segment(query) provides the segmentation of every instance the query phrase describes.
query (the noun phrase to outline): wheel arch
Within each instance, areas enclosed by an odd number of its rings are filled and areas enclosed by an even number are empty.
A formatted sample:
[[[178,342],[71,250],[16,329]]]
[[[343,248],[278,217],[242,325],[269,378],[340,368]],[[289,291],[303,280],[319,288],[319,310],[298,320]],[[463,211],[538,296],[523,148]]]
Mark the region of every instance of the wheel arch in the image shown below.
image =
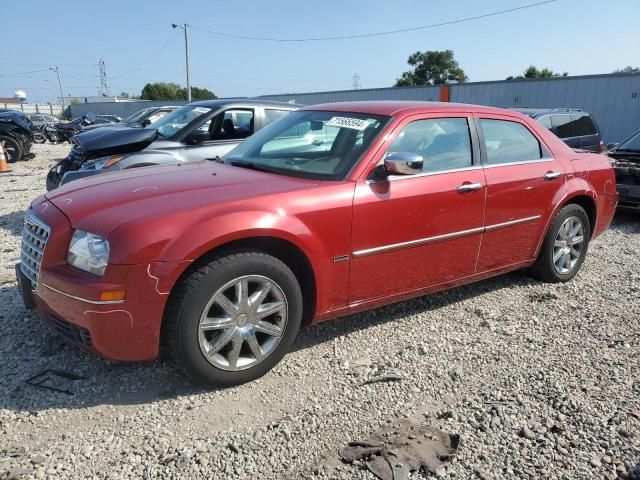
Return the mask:
[[[243,250],[251,250],[263,252],[280,260],[292,270],[301,288],[303,299],[303,324],[308,324],[314,316],[317,296],[317,278],[312,264],[308,256],[299,246],[288,240],[277,236],[250,236],[226,241],[214,246],[197,257],[180,273],[171,288],[165,311],[170,303],[173,295],[184,278],[203,265],[208,263],[217,257],[226,255]]]

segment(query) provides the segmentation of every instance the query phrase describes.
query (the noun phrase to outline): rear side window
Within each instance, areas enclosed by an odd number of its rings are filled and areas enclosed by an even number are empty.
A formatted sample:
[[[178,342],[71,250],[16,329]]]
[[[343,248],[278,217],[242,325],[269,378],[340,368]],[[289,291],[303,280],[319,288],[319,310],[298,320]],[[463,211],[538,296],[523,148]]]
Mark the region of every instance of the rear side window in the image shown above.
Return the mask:
[[[465,168],[472,166],[472,153],[469,128],[467,118],[438,118],[413,121],[405,126],[388,149],[388,153],[408,152],[417,154],[423,157],[423,173]]]
[[[552,115],[552,122],[553,126],[552,131],[560,138],[567,138],[575,136],[574,131],[574,125],[572,119],[570,115]]]
[[[597,134],[597,130],[595,124],[592,119],[589,115],[584,115],[580,116],[572,116],[574,128],[574,136],[589,136]]]
[[[539,142],[535,136],[523,125],[517,122],[488,119],[480,119],[479,122],[482,130],[486,152],[486,163],[490,165],[511,163],[536,160],[542,158],[542,150]]]

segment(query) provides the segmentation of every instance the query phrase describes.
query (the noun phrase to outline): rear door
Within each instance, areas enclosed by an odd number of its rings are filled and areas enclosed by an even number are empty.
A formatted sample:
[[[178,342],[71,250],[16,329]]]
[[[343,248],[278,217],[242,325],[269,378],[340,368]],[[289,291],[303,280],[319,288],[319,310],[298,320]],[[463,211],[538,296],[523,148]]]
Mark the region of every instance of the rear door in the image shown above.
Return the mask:
[[[477,122],[487,187],[486,194],[485,232],[483,236],[477,267],[478,272],[488,271],[533,259],[539,241],[543,234],[547,219],[552,212],[555,198],[564,187],[565,172],[561,163],[550,155],[549,151],[533,131],[518,118],[484,114],[477,114]]]

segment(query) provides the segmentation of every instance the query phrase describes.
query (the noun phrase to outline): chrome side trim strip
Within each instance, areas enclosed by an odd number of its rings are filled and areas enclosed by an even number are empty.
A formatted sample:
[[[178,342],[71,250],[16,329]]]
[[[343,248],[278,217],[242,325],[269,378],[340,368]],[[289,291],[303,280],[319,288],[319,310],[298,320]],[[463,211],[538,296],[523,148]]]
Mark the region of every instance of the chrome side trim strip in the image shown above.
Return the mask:
[[[123,303],[125,301],[123,300],[99,301],[86,299],[81,297],[75,296],[57,289],[44,283],[40,282],[39,286],[42,286],[50,290],[65,296],[72,299],[80,301],[86,303],[98,305],[119,304]]]
[[[383,179],[367,179],[366,182],[367,184],[383,182],[399,180],[417,178],[429,176],[433,176],[451,173],[455,173],[459,172],[479,170],[484,167],[481,165],[474,165],[468,167],[429,172],[423,172],[418,174],[412,175],[392,175]]]
[[[551,162],[556,159],[548,157],[546,158],[515,162],[511,162],[496,164],[484,164],[484,169],[491,168],[495,168],[509,166],[513,166],[531,164],[540,163]]]
[[[492,231],[497,229],[519,224],[540,219],[541,215],[533,216],[496,224],[440,235],[429,237],[393,244],[355,251],[352,254],[353,257],[360,257],[382,252],[389,251],[419,245],[431,243],[443,240],[451,239],[473,234],[478,233],[483,233],[487,231]]]
[[[393,250],[406,247],[435,242],[442,240],[460,237],[484,231],[484,226],[472,229],[435,236],[404,242],[361,250],[353,252],[352,255],[356,257],[364,256],[385,251]]]
[[[490,225],[485,227],[485,231],[490,231],[501,228],[514,225],[536,220],[541,218],[541,215],[533,216],[496,224]]]

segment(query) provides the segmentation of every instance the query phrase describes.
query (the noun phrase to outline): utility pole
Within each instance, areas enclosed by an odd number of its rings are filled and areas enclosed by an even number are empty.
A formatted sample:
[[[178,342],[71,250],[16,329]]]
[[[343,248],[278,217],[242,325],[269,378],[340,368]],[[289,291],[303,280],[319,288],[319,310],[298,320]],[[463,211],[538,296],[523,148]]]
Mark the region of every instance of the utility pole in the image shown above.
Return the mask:
[[[64,92],[58,66],[54,67],[49,67],[49,70],[54,71],[56,72],[60,89],[62,102],[63,107],[63,111],[64,111],[66,103],[65,104],[65,99]]]
[[[183,29],[184,33],[185,49],[186,75],[187,87],[187,101],[190,103],[192,99],[191,95],[190,72],[189,58],[188,45],[188,24],[184,23],[183,26],[175,23],[171,23],[173,28],[179,28]]]

